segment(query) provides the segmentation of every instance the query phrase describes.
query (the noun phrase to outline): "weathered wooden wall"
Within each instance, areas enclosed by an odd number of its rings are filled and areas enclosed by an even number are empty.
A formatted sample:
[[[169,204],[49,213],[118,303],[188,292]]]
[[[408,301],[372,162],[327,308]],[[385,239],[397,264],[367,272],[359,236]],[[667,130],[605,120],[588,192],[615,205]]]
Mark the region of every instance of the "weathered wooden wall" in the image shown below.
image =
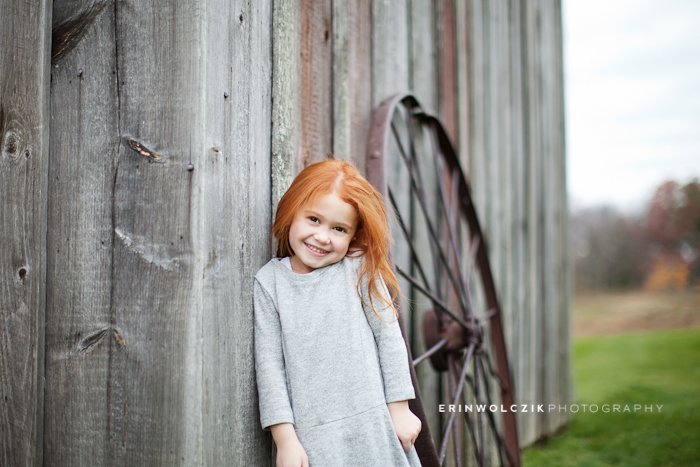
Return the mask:
[[[0,313],[0,465],[270,465],[271,440],[259,427],[252,357],[251,277],[269,256],[268,235],[274,207],[296,173],[305,165],[332,155],[353,160],[363,170],[372,109],[396,92],[412,89],[424,106],[438,110],[469,171],[489,241],[496,280],[501,290],[518,403],[566,404],[570,399],[568,320],[569,299],[564,162],[560,0],[355,0],[275,0],[264,2],[209,0],[60,0],[29,3],[0,0]],[[569,414],[547,413],[520,416],[521,441],[526,444],[566,423]],[[436,406],[441,390],[439,378],[423,369],[425,407]]]
[[[45,459],[56,465],[188,465],[255,464],[268,457],[269,445],[256,427],[255,388],[251,357],[250,273],[266,260],[269,219],[269,163],[271,47],[270,5],[216,1],[160,2],[55,2],[51,99],[52,106],[47,292]]]
[[[492,267],[500,290],[518,402],[529,404],[555,404],[558,408],[553,412],[519,414],[520,443],[529,444],[541,437],[550,435],[569,420],[570,414],[558,410],[571,402],[571,383],[569,363],[569,340],[570,276],[568,260],[568,238],[565,164],[561,5],[558,0],[541,0],[530,2],[507,0],[470,0],[467,24],[470,30],[469,70],[471,113],[466,136],[470,141],[468,151],[462,151],[463,163],[469,167],[474,194],[490,243]]]
[[[288,115],[273,134],[273,146],[286,148],[273,156],[273,208],[293,177],[305,165],[326,158],[330,147],[336,158],[350,159],[363,169],[370,118],[368,110],[392,95],[410,88],[425,107],[436,109],[460,154],[465,172],[469,173],[489,243],[493,270],[502,296],[506,335],[514,371],[517,402],[558,405],[556,411],[521,415],[518,420],[522,445],[553,433],[569,420],[569,414],[557,411],[571,400],[568,317],[570,296],[566,214],[561,13],[559,0],[437,0],[433,2],[398,0],[305,2],[301,0],[277,0],[275,39],[275,115]],[[441,392],[439,380],[419,367],[427,406],[436,405]],[[397,167],[389,171],[397,180],[403,177]],[[404,256],[399,239],[397,259]],[[415,351],[421,350],[422,343],[414,341]],[[310,107],[299,100],[318,103]]]
[[[57,1],[48,3],[0,1],[0,78],[3,149],[0,165],[2,308],[0,433],[1,465],[269,465],[271,444],[259,427],[252,355],[252,275],[269,258],[272,30],[272,5],[265,2],[229,1]]]

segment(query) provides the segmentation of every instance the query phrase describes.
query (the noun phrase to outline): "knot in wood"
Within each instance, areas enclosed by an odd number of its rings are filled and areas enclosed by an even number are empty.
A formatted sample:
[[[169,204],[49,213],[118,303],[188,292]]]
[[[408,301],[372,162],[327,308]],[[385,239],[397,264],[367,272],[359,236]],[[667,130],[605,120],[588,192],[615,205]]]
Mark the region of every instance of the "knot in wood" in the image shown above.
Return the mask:
[[[143,144],[137,141],[131,139],[125,138],[127,145],[134,151],[140,155],[146,157],[149,163],[154,162],[158,163],[162,163],[166,160],[162,156],[156,153],[148,148]]]
[[[22,266],[18,269],[17,274],[18,280],[23,282],[26,277],[28,272],[28,270],[26,266]]]
[[[17,161],[24,152],[25,154],[25,148],[23,143],[21,131],[15,127],[11,129],[7,129],[4,134],[2,140],[2,154],[3,158],[11,162]]]

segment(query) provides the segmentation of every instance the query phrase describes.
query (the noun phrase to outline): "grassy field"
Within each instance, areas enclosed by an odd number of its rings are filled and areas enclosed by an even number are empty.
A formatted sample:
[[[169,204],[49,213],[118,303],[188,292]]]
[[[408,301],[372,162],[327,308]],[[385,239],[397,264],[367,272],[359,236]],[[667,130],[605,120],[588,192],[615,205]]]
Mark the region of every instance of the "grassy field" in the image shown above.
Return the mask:
[[[683,305],[696,297],[675,297],[664,304],[662,299],[655,298],[663,319],[653,313],[637,310],[632,306],[628,312],[633,324],[621,325],[617,332],[643,328],[647,331],[592,336],[593,321],[612,318],[620,306],[619,295],[596,303],[592,299],[577,303],[574,320],[579,326],[574,340],[575,402],[579,404],[597,404],[597,412],[591,413],[589,408],[584,412],[582,406],[567,429],[544,445],[525,450],[523,466],[700,466],[700,329],[654,331],[641,325],[659,320],[664,322],[700,312],[698,305],[686,310]],[[605,334],[615,332],[610,326],[599,332]],[[614,412],[614,404],[620,405],[620,412]],[[652,305],[642,300],[640,307]],[[601,311],[601,303],[610,309]],[[603,412],[606,403],[610,411]],[[579,327],[588,320],[588,326]],[[630,411],[623,411],[626,405]]]

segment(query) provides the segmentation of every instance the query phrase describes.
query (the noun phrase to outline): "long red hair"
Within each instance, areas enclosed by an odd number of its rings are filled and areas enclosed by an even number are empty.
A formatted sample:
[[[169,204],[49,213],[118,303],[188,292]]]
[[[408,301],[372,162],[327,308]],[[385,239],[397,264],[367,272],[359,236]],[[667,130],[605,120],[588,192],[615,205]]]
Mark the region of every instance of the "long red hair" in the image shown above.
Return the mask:
[[[281,199],[278,205],[271,235],[278,239],[277,257],[294,256],[289,240],[289,233],[292,222],[297,213],[315,203],[318,198],[324,195],[334,193],[342,200],[355,208],[358,215],[358,223],[355,235],[348,248],[348,255],[365,257],[357,287],[361,299],[360,284],[366,277],[371,308],[374,297],[390,307],[399,293],[398,283],[389,261],[389,251],[390,243],[383,197],[360,173],[350,162],[330,159],[310,165],[299,173]],[[378,275],[383,278],[391,295],[390,299],[385,297],[378,288],[377,283]]]

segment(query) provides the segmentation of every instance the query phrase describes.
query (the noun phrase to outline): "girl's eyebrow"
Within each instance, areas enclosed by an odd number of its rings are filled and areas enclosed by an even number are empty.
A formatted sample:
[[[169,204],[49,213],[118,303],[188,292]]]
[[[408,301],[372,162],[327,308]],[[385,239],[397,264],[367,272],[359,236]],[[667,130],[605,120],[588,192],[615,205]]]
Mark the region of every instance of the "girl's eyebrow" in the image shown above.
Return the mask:
[[[313,216],[321,219],[325,218],[322,215],[312,210],[307,210],[303,212],[305,216]]]

